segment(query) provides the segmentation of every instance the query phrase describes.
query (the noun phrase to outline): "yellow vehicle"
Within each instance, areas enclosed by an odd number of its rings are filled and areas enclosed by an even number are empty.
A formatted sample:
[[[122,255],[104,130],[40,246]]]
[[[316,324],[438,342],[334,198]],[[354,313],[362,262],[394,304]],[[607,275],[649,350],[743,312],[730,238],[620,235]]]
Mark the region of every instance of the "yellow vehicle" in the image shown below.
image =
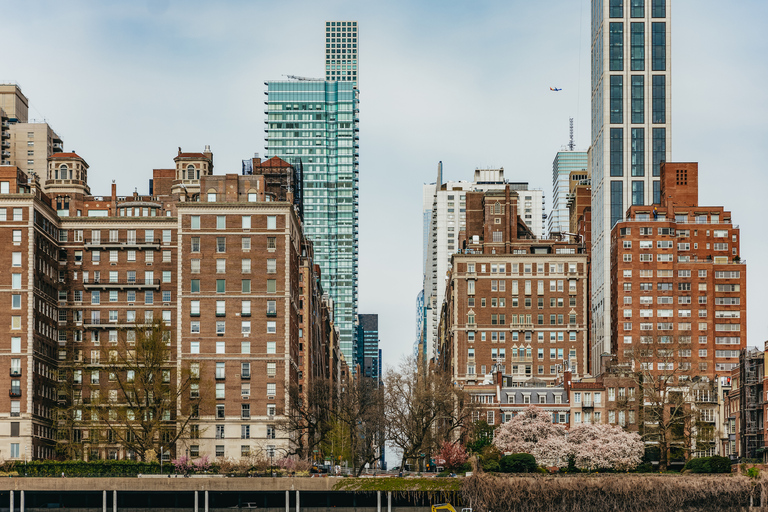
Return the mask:
[[[441,511],[452,512],[457,512],[455,508],[451,504],[445,503],[443,504],[432,505],[431,512],[437,512]],[[472,512],[472,508],[462,508],[460,512]]]

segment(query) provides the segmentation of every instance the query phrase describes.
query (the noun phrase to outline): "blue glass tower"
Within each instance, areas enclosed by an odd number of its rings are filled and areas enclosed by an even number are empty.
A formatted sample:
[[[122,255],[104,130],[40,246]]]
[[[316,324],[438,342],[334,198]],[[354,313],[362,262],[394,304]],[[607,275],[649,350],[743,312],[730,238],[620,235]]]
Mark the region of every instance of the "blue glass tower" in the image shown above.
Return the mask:
[[[313,241],[316,264],[320,265],[322,286],[333,299],[335,323],[340,332],[340,347],[347,361],[354,365],[355,316],[357,311],[358,253],[358,91],[353,81],[343,82],[300,79],[288,81],[266,81],[268,113],[266,133],[268,157],[276,156],[302,168],[304,224],[305,236]]]
[[[357,336],[356,359],[360,367],[360,375],[378,380],[380,375],[380,358],[378,324],[378,314],[359,314],[357,317]]]

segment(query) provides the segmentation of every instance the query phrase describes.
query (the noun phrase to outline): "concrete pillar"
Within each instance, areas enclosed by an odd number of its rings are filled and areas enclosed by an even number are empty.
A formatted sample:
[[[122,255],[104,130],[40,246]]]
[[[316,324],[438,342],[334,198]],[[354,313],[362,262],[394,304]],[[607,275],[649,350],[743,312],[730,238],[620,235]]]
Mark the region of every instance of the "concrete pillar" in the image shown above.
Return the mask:
[[[198,500],[199,500],[198,492],[196,489],[194,492],[194,512],[198,512],[199,508]]]
[[[20,512],[24,512],[25,510],[25,494],[24,490],[21,490],[20,493]]]
[[[377,512],[381,512],[381,491],[377,491]]]
[[[209,512],[209,494],[208,490],[205,490],[204,499],[204,512]]]
[[[387,506],[388,512],[392,512],[392,506],[391,499],[392,495],[391,491],[388,491],[387,496]]]
[[[285,508],[286,512],[290,512],[290,492],[291,491],[287,490],[285,492]]]
[[[14,504],[14,491],[12,490],[11,489],[10,494],[9,511],[12,512],[14,512],[15,505]]]
[[[299,490],[296,490],[296,512],[300,512],[300,495]]]
[[[117,490],[113,490],[113,512],[117,512]]]
[[[107,491],[105,490],[103,490],[103,512],[107,512]]]

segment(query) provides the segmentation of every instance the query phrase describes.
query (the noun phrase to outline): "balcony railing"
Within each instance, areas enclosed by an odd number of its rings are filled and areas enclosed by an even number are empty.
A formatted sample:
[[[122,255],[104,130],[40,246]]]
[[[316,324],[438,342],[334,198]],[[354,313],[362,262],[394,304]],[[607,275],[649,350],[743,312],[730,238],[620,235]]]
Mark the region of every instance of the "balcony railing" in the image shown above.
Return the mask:
[[[90,239],[86,239],[84,243],[88,247],[109,249],[138,248],[152,248],[159,249],[162,240],[153,239],[148,241],[147,240],[131,239]]]
[[[100,289],[109,288],[132,289],[141,289],[148,288],[159,289],[160,283],[160,279],[138,280],[111,280],[108,279],[97,282],[91,282],[83,283],[84,289]]]
[[[10,376],[13,377],[19,377],[22,375],[22,371],[21,368],[11,368],[10,371]]]
[[[22,393],[21,388],[11,388],[9,391],[9,396],[12,397],[21,397],[22,395]]]

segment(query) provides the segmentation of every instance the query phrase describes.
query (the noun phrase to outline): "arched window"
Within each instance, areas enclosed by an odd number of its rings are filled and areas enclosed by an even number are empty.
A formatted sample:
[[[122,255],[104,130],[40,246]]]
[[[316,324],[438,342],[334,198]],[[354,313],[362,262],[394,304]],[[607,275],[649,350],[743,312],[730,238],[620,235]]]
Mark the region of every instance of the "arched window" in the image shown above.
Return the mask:
[[[196,175],[194,166],[190,164],[187,168],[187,179],[196,179],[195,176]]]
[[[501,206],[499,202],[496,202],[494,206],[494,214],[501,214],[502,212]]]

